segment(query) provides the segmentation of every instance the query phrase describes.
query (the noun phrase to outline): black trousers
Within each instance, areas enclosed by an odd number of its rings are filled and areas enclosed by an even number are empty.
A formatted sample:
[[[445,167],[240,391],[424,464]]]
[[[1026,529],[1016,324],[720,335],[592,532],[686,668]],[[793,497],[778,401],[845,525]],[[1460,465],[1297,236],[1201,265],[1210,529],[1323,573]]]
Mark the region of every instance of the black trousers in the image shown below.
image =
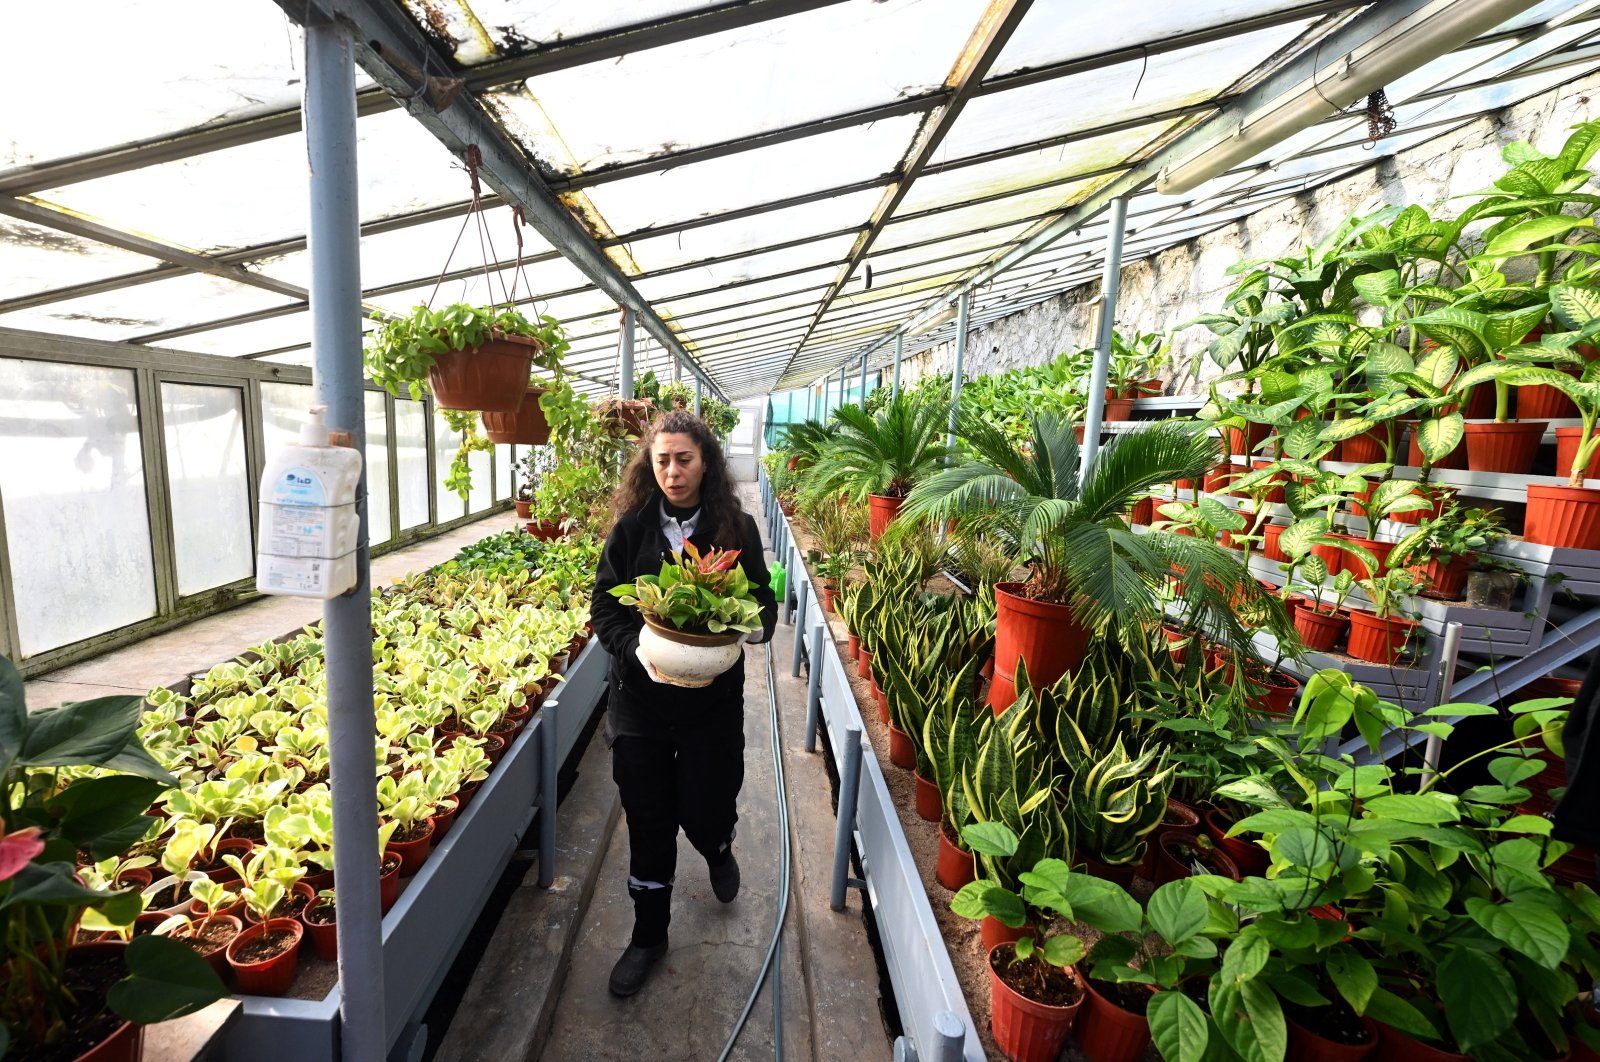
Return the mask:
[[[632,943],[651,947],[667,937],[680,827],[710,866],[727,860],[737,818],[736,803],[744,776],[744,740],[742,717],[664,736],[621,735],[612,743],[613,772],[626,817],[630,850],[629,891],[636,912]]]

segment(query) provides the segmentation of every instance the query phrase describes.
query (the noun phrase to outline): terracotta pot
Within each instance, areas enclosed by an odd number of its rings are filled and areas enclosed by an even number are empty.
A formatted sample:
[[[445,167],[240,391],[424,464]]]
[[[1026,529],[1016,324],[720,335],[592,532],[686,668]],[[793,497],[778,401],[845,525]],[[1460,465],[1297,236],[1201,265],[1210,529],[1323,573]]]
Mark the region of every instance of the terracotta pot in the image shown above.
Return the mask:
[[[1282,533],[1287,529],[1286,525],[1269,521],[1263,525],[1262,530],[1264,540],[1263,549],[1263,555],[1266,559],[1285,564],[1289,558],[1282,552],[1280,541]]]
[[[143,1026],[123,1021],[104,1039],[79,1056],[75,1062],[139,1062],[142,1056],[142,1040]],[[70,966],[79,961],[96,961],[111,955],[120,958],[127,944],[120,940],[73,945],[68,951],[66,962]]]
[[[524,521],[529,521],[531,518],[531,501],[515,500],[514,507],[517,518]]]
[[[324,923],[310,921],[305,916],[309,909],[301,914],[301,919],[305,933],[310,939],[317,956],[324,961],[337,962],[337,921]]]
[[[871,541],[875,542],[879,540],[890,524],[897,516],[904,503],[904,497],[873,494],[869,494],[869,531]]]
[[[1569,477],[1576,457],[1582,434],[1582,427],[1557,427],[1555,431],[1557,456],[1555,474],[1564,479]],[[1600,478],[1600,449],[1591,458],[1584,475],[1586,479]]]
[[[1288,1036],[1288,1046],[1286,1057],[1305,1062],[1359,1062],[1374,1051],[1379,1039],[1378,1027],[1371,1019],[1363,1017],[1359,1019],[1368,1032],[1368,1039],[1365,1043],[1349,1044],[1329,1039],[1307,1028],[1285,1013]]]
[[[543,541],[555,541],[564,537],[564,532],[558,523],[546,521],[530,522],[525,525],[525,530],[536,539]]]
[[[1454,557],[1446,566],[1433,558],[1422,564],[1415,564],[1407,566],[1424,584],[1424,596],[1444,600],[1460,600],[1463,594],[1469,568],[1474,559],[1475,554],[1467,554]]]
[[[521,402],[515,411],[509,413],[484,410],[482,417],[485,434],[490,441],[497,444],[542,445],[549,441],[550,426],[538,399],[547,392],[545,388],[529,386],[526,390]]]
[[[1293,620],[1296,630],[1308,649],[1325,652],[1331,651],[1343,635],[1349,623],[1348,617],[1342,610],[1331,614],[1311,607],[1302,607],[1295,611]]]
[[[820,588],[820,601],[825,614],[834,614],[836,605],[837,591],[831,584],[824,581]]]
[[[1076,621],[1074,610],[1069,606],[1032,600],[1020,595],[1021,583],[998,583],[995,587],[997,606],[996,637],[996,673],[989,697],[991,707],[1000,712],[1014,700],[1013,678],[1019,660],[1025,660],[1030,680],[1037,686],[1050,685],[1081,662],[1088,646],[1089,630]],[[1008,692],[1012,700],[998,700]]]
[[[1283,504],[1286,499],[1284,484],[1286,477],[1281,474],[1277,474],[1269,481],[1275,484],[1274,488],[1264,496],[1264,501],[1270,504]],[[1257,459],[1251,463],[1253,469],[1259,470],[1271,467],[1275,463],[1271,460]]]
[[[926,821],[939,822],[942,817],[942,795],[936,783],[923,777],[920,773],[914,773],[915,791],[915,810],[919,817]]]
[[[297,968],[299,947],[305,929],[297,919],[272,919],[243,931],[227,949],[228,961],[242,993],[266,996],[283,996],[292,985]],[[257,962],[242,962],[237,958],[238,952],[267,933],[290,932],[294,943],[285,951],[271,958]]]
[[[1242,428],[1224,426],[1221,430],[1221,437],[1225,453],[1234,456],[1247,456],[1254,452],[1255,448],[1267,438],[1269,426],[1262,424],[1248,423]]]
[[[447,351],[434,356],[434,367],[428,371],[429,388],[432,392],[437,406],[447,409],[516,413],[528,389],[528,379],[537,342],[529,337],[507,336],[486,341],[481,347]]]
[[[1467,456],[1464,446],[1459,445],[1432,467],[1451,469],[1466,468]],[[1410,433],[1407,454],[1406,463],[1414,467],[1421,467],[1424,458],[1417,441],[1417,431],[1413,422],[1413,428]]]
[[[1529,543],[1584,549],[1600,549],[1600,489],[1581,487],[1529,485],[1527,489],[1527,507],[1524,538]]]
[[[846,659],[853,661],[857,658],[859,651],[860,644],[859,637],[852,633],[847,636],[847,646]]]
[[[1222,849],[1220,844],[1208,850],[1200,844],[1197,838],[1180,834],[1168,834],[1157,839],[1156,873],[1156,883],[1161,884],[1191,876],[1189,861],[1197,854],[1203,863],[1211,867],[1213,873],[1236,880],[1241,880],[1242,875],[1238,866]]]
[[[1447,1051],[1426,1042],[1417,1040],[1404,1033],[1380,1022],[1378,1043],[1369,1057],[1374,1062],[1468,1062],[1468,1056]]]
[[[1105,400],[1102,417],[1103,423],[1130,421],[1133,407],[1133,398],[1128,398],[1117,398]]]
[[[1557,387],[1542,384],[1515,387],[1516,416],[1521,419],[1546,420],[1576,418],[1580,414],[1570,398]]]
[[[1349,614],[1351,627],[1347,654],[1356,659],[1390,666],[1397,662],[1411,633],[1418,625],[1415,621],[1395,616],[1379,619],[1372,613],[1352,608]]]
[[[1086,996],[1074,1034],[1079,1048],[1091,1062],[1137,1062],[1142,1059],[1151,1039],[1146,1016],[1126,1010],[1099,993],[1092,980],[1084,978]]]
[[[1301,684],[1293,678],[1275,672],[1264,682],[1251,679],[1250,684],[1261,692],[1248,696],[1248,702],[1251,707],[1270,715],[1279,716],[1290,716],[1293,703],[1301,688]]]
[[[1470,471],[1526,474],[1530,471],[1537,456],[1540,443],[1548,424],[1543,421],[1511,421],[1503,423],[1491,421],[1468,421],[1465,426],[1466,434],[1467,466]]]
[[[393,853],[386,853],[380,872],[380,908],[382,913],[387,913],[397,901],[400,889],[400,874],[401,858]]]
[[[1362,464],[1380,463],[1386,460],[1384,446],[1387,441],[1385,431],[1380,428],[1375,428],[1365,433],[1345,440],[1341,444],[1339,459],[1349,463]]]
[[[892,764],[903,769],[914,769],[916,765],[916,749],[908,733],[898,727],[891,722],[888,727],[889,737],[889,757]]]
[[[1369,539],[1357,538],[1353,536],[1340,536],[1357,545],[1364,548],[1373,554],[1381,570],[1386,567],[1386,560],[1397,543]],[[1352,572],[1357,580],[1367,579],[1378,573],[1370,572],[1367,565],[1359,556],[1347,552],[1342,565],[1343,570]]]
[[[1129,511],[1129,521],[1130,525],[1147,526],[1153,522],[1154,512],[1154,502],[1152,498],[1146,497],[1135,502]]]
[[[1036,934],[1035,927],[1029,924],[1012,928],[991,915],[985,915],[980,924],[980,936],[984,948],[987,952],[1002,943],[1013,943],[1024,936]]]
[[[950,838],[947,824],[941,823],[939,830],[939,846],[935,872],[936,881],[950,891],[957,891],[976,878],[976,862],[973,854],[963,850]]]
[[[1017,1062],[1053,1062],[1060,1055],[1062,1046],[1072,1028],[1083,1001],[1082,982],[1074,971],[1071,975],[1081,988],[1077,1002],[1062,1006],[1050,1005],[1035,1001],[1017,992],[1004,982],[996,971],[997,965],[1010,964],[1012,949],[990,948],[987,964],[990,978],[992,1011],[991,1026],[998,1049]]]
[[[1310,549],[1310,553],[1324,560],[1330,576],[1337,575],[1342,569],[1348,554],[1332,543],[1313,545]]]
[[[1242,838],[1225,836],[1235,823],[1224,811],[1212,807],[1203,817],[1205,831],[1219,850],[1225,855],[1240,872],[1249,876],[1263,876],[1270,865],[1268,853],[1257,845]]]
[[[402,863],[400,871],[401,876],[412,876],[419,871],[431,852],[435,829],[431,821],[425,820],[426,831],[414,839],[402,841],[391,838],[387,847],[388,851],[400,856]],[[394,837],[399,837],[399,831],[395,831]]]

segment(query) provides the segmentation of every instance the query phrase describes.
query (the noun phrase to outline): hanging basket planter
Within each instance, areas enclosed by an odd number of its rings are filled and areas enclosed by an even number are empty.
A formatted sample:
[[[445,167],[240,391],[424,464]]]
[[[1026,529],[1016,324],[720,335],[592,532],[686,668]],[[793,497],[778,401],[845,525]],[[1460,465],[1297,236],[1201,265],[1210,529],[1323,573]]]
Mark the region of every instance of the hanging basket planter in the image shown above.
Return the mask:
[[[446,409],[515,414],[527,390],[527,381],[539,343],[530,337],[497,335],[478,347],[447,351],[434,357],[434,366],[428,371],[428,382],[437,406]]]
[[[543,445],[549,441],[550,427],[539,401],[546,389],[542,387],[528,387],[516,411],[512,413],[504,413],[485,410],[482,418],[486,436],[495,444]]]

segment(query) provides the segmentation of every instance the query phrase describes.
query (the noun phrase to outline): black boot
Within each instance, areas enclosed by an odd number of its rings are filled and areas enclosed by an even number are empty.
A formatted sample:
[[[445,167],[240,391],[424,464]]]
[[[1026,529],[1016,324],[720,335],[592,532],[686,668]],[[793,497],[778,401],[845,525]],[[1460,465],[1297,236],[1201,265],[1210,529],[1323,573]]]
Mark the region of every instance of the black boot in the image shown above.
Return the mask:
[[[737,896],[740,886],[740,870],[730,849],[724,861],[709,867],[709,875],[713,892],[717,899],[724,904],[732,902]]]
[[[644,984],[655,965],[668,952],[668,942],[663,938],[658,944],[642,947],[631,942],[611,971],[609,982],[609,990],[615,997],[627,997],[637,993]]]

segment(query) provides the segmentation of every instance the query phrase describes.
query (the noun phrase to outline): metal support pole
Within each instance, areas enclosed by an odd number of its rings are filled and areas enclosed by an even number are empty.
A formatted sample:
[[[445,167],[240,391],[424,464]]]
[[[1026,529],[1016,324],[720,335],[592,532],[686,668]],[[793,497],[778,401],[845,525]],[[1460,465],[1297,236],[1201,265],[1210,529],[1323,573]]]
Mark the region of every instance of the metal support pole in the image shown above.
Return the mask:
[[[796,620],[797,636],[794,640],[791,668],[791,677],[798,677],[800,673],[800,667],[803,654],[804,638],[797,635],[805,629],[807,606],[807,599],[806,584],[796,577],[797,587],[797,599]],[[815,668],[815,660],[811,664]]]
[[[696,377],[693,402],[693,411],[697,416],[701,414],[703,402],[703,383]]]
[[[1086,401],[1084,440],[1079,479],[1086,480],[1092,463],[1098,451],[1103,420],[1105,390],[1108,378],[1111,343],[1118,299],[1121,258],[1128,203],[1124,196],[1112,200],[1109,221],[1109,239],[1102,280],[1101,309],[1096,339],[1095,354]]]
[[[839,404],[840,408],[846,404],[847,388],[847,366],[841,365],[839,372],[839,385],[840,389]]]
[[[864,353],[861,359],[860,374],[860,386],[859,395],[860,403],[863,409],[865,408],[866,397],[867,393],[867,357]]]
[[[622,399],[627,400],[635,398],[634,371],[634,314],[631,308],[624,308],[620,342],[620,360],[618,392]]]
[[[1440,669],[1434,703],[1435,707],[1449,702],[1453,687],[1463,628],[1461,622],[1451,622],[1446,625],[1443,637]],[[1424,770],[1419,783],[1423,788],[1429,786],[1437,774],[1442,754],[1442,738],[1435,734],[1430,734],[1426,741],[1424,755]]]
[[[337,933],[340,1000],[340,1057],[347,1062],[380,1062],[387,1053],[382,926],[378,877],[378,814],[373,773],[374,732],[367,474],[364,465],[357,488],[359,522],[355,589],[323,604],[333,822],[336,872],[341,894]],[[325,407],[328,428],[349,433],[356,452],[364,454],[366,443],[362,347],[354,41],[345,25],[331,23],[306,25],[303,112],[309,174],[312,332],[314,401]]]
[[[843,749],[843,764],[840,771],[840,785],[830,899],[830,907],[836,911],[844,910],[848,880],[849,858],[856,817],[862,758],[862,730],[858,727],[849,727]]]
[[[816,739],[820,710],[820,684],[822,668],[814,666],[809,670],[807,688],[807,708],[805,734],[805,750],[809,753],[816,752]],[[822,646],[825,635],[825,625],[819,622],[812,627],[809,635],[811,642],[810,650],[813,661],[821,659]],[[798,630],[796,636],[800,636]]]
[[[672,360],[673,382],[681,382],[682,372],[682,362],[674,356]]]
[[[798,602],[798,591],[797,584],[800,561],[798,549],[791,540],[787,547],[789,573],[785,604],[786,612],[786,622],[793,624],[795,620]]]
[[[554,869],[556,846],[556,822],[558,799],[558,729],[559,703],[545,702],[540,711],[541,796],[538,886],[545,888],[551,887],[554,881]]]
[[[892,398],[897,398],[900,392],[901,380],[901,367],[904,351],[905,333],[900,333],[895,336],[895,346],[893,366]]]
[[[959,408],[959,395],[963,380],[964,358],[967,338],[970,303],[970,293],[964,290],[958,297],[957,327],[955,355],[951,392],[951,407],[948,426],[947,445],[953,447],[955,442]]]

